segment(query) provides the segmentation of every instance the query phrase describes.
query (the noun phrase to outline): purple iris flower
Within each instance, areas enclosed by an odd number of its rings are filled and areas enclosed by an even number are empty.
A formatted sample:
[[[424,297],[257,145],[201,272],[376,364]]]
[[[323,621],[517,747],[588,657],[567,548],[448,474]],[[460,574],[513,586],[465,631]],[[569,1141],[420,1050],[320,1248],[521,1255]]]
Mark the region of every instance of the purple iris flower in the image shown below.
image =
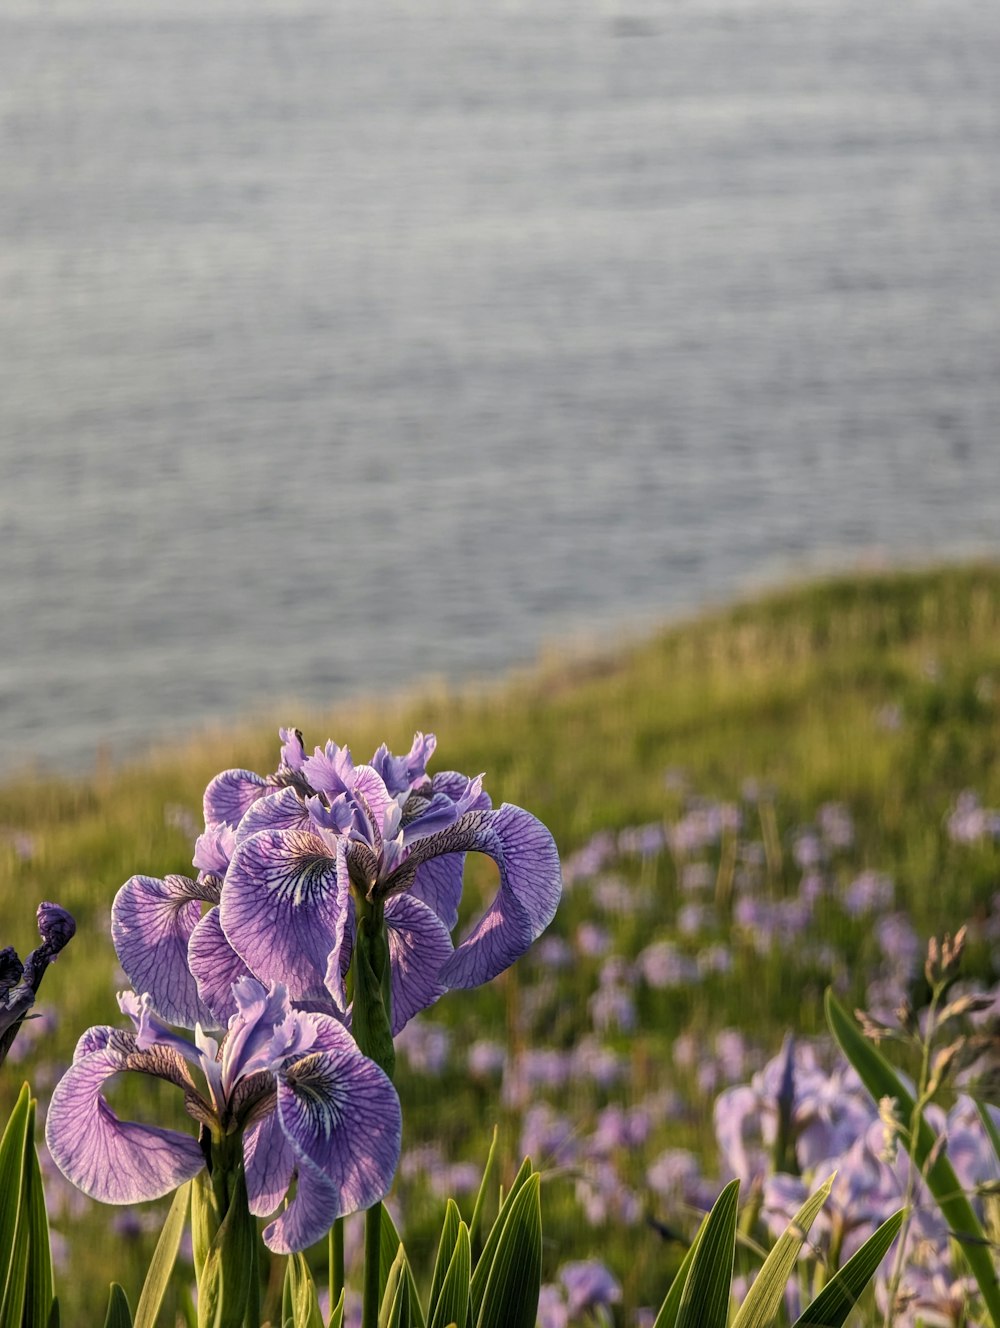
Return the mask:
[[[377,910],[386,928],[391,976],[392,1035],[448,989],[471,987],[490,980],[517,959],[550,922],[562,891],[558,854],[550,832],[530,813],[508,804],[494,810],[480,782],[454,772],[426,773],[436,739],[418,732],[406,756],[394,756],[382,745],[367,765],[354,765],[349,750],[330,742],[307,757],[297,730],[283,728],[280,765],[272,776],[230,769],[211,780],[204,797],[206,827],[195,852],[198,879],[134,877],[117,893],[113,913],[113,934],[121,965],[137,990],[147,991],[159,1015],[183,1026],[223,1027],[234,1012],[231,985],[243,976],[284,984],[295,1005],[348,1018],[344,979],[349,968],[359,905]],[[491,856],[501,869],[498,894],[470,935],[456,947],[450,934],[457,924],[465,856],[470,849]]]
[[[106,1203],[127,1204],[159,1197],[201,1172],[207,1158],[198,1139],[177,1131],[118,1120],[101,1094],[106,1081],[121,1070],[133,1070],[173,1082],[184,1091],[186,1108],[216,1142],[241,1132],[249,1208],[258,1217],[274,1212],[295,1178],[295,1196],[277,1219],[264,1228],[264,1242],[279,1254],[301,1250],[318,1240],[339,1216],[378,1203],[390,1187],[400,1150],[401,1112],[395,1089],[382,1070],[361,1054],[349,1032],[331,1016],[293,1010],[280,983],[268,989],[249,976],[234,983],[235,1012],[221,1046],[198,1027],[193,1043],[173,1032],[156,1016],[149,995],[121,994],[119,1004],[135,1025],[135,1032],[103,1026],[88,1030],[79,1041],[72,1065],[54,1090],[46,1120],[46,1143],[57,1166],[83,1192]],[[202,1085],[193,1078],[189,1064],[201,1071]]]

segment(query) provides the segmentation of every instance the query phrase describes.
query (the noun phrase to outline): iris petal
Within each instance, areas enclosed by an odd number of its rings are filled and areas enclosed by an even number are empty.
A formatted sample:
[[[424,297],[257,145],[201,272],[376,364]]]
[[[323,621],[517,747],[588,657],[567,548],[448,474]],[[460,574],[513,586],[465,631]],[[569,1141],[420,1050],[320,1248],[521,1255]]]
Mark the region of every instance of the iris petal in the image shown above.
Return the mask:
[[[322,999],[327,995],[324,983],[329,955],[340,947],[349,899],[346,873],[338,873],[336,860],[322,838],[303,831],[262,831],[238,845],[226,879],[220,906],[220,923],[229,943],[262,982],[284,982],[292,999]]]
[[[270,786],[265,778],[253,772],[243,769],[229,769],[214,777],[206,788],[203,800],[203,807],[206,825],[210,827],[223,823],[235,829],[250,806],[267,792]]]
[[[202,1022],[203,1027],[225,1028],[231,1016],[237,1012],[237,1005],[232,993],[232,984],[242,978],[250,975],[249,969],[229,943],[221,927],[218,907],[213,907],[200,921],[192,933],[188,947],[188,963],[192,974],[196,980],[200,999],[212,1012],[212,1018]]]
[[[295,1155],[298,1180],[295,1196],[288,1208],[264,1232],[265,1244],[278,1253],[301,1250],[321,1237],[337,1217],[369,1206],[382,1199],[390,1187],[398,1159],[401,1135],[401,1112],[395,1089],[383,1071],[359,1052],[346,1029],[335,1035],[341,1042],[341,1048],[309,1055],[278,1076],[277,1120]]]
[[[452,954],[453,948],[448,928],[429,907],[411,895],[404,894],[387,900],[385,908],[391,971],[391,1030],[394,1038],[411,1018],[434,1003],[448,989],[438,976],[442,967]]]
[[[196,1140],[179,1132],[118,1120],[100,1093],[106,1080],[126,1067],[127,1057],[110,1044],[85,1054],[75,1061],[54,1089],[46,1118],[46,1143],[54,1160],[66,1177],[91,1197],[108,1203],[125,1204],[158,1198],[195,1176],[204,1166],[204,1157]]]
[[[467,988],[488,982],[521,956],[553,918],[561,893],[561,875],[558,852],[551,834],[539,820],[519,807],[504,803],[499,810],[467,813],[453,828],[416,845],[409,861],[419,857],[470,849],[488,854],[500,868],[500,889],[484,916],[441,969],[440,979],[449,987]]]
[[[309,824],[309,812],[303,800],[291,786],[258,798],[248,809],[237,828],[235,839],[237,844],[254,834],[266,829],[305,829]]]
[[[112,909],[112,937],[122,967],[136,991],[149,993],[154,1007],[165,1020],[191,1029],[197,1023],[214,1023],[211,1011],[199,997],[197,983],[188,968],[188,942],[201,916],[201,905],[207,894],[198,883],[181,876],[169,875],[163,880],[138,875],[133,877],[117,892]]]

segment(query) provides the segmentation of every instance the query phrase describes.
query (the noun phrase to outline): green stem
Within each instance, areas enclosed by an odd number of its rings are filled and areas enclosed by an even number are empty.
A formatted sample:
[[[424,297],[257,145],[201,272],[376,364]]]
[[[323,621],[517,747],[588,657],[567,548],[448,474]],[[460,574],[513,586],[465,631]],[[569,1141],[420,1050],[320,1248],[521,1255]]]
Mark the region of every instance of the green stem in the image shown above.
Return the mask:
[[[362,1328],[377,1328],[378,1322],[380,1291],[380,1246],[382,1215],[382,1203],[377,1203],[365,1212],[365,1243],[362,1321]]]
[[[329,1233],[328,1249],[330,1302],[332,1307],[337,1304],[345,1283],[345,1267],[343,1218],[337,1218]]]

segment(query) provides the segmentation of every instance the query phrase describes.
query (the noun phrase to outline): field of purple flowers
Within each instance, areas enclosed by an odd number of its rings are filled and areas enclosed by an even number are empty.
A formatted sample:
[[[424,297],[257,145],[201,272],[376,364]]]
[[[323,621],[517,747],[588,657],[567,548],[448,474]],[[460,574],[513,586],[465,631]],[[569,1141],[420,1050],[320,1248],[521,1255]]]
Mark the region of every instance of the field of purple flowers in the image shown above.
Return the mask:
[[[868,1013],[868,1030],[926,1098],[926,1114],[986,1229],[997,1239],[1000,1166],[990,1130],[1000,1128],[1000,1109],[979,1113],[972,1097],[1000,1103],[995,1055],[1000,1017],[1000,572],[961,569],[797,591],[671,632],[614,660],[555,669],[489,694],[439,697],[391,713],[392,730],[435,729],[449,766],[488,771],[494,800],[524,801],[552,828],[562,853],[564,896],[554,923],[523,961],[490,986],[440,1004],[410,1022],[397,1041],[397,1082],[406,1120],[402,1159],[389,1203],[417,1266],[429,1265],[446,1195],[471,1204],[495,1123],[507,1178],[526,1153],[544,1173],[545,1277],[538,1323],[649,1325],[701,1217],[731,1177],[743,1182],[738,1273],[744,1286],[805,1197],[836,1171],[832,1193],[813,1229],[787,1296],[788,1320],[885,1217],[907,1204],[910,1215],[854,1322],[970,1328],[985,1323],[957,1247],[909,1156],[894,1103],[873,1100],[826,1030],[824,992]],[[89,1023],[116,1022],[114,956],[108,936],[111,898],[139,861],[186,872],[205,773],[221,762],[207,744],[83,782],[23,779],[0,791],[0,884],[6,940],[29,949],[27,898],[58,898],[75,912],[80,928],[11,1051],[0,1093],[6,1112],[24,1074],[44,1105],[78,1035]],[[113,1248],[116,1278],[140,1280],[164,1206],[105,1210],[69,1186],[41,1152],[56,1251],[70,1293],[64,1322],[93,1322]],[[956,979],[941,990],[931,938],[967,928]],[[314,736],[335,728],[363,751],[381,714],[318,720]],[[161,1121],[178,1108],[153,1079],[129,1103],[134,1114]],[[264,769],[268,733],[240,738],[223,761]],[[347,1267],[360,1257],[361,1223],[346,1223]],[[490,867],[469,868],[470,888],[490,889]]]

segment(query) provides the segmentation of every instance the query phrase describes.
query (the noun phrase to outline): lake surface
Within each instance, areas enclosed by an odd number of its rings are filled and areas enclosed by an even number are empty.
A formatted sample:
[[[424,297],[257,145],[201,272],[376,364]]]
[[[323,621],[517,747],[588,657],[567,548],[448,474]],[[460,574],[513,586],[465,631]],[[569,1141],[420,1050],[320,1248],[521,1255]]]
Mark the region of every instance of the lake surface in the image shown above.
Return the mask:
[[[113,754],[287,697],[322,703],[436,674],[455,679],[496,672],[565,637],[612,643],[622,632],[811,568],[1000,551],[1000,10],[979,0],[571,0],[352,0],[342,3],[5,0],[0,30],[0,776],[26,761],[84,770],[102,745]]]

